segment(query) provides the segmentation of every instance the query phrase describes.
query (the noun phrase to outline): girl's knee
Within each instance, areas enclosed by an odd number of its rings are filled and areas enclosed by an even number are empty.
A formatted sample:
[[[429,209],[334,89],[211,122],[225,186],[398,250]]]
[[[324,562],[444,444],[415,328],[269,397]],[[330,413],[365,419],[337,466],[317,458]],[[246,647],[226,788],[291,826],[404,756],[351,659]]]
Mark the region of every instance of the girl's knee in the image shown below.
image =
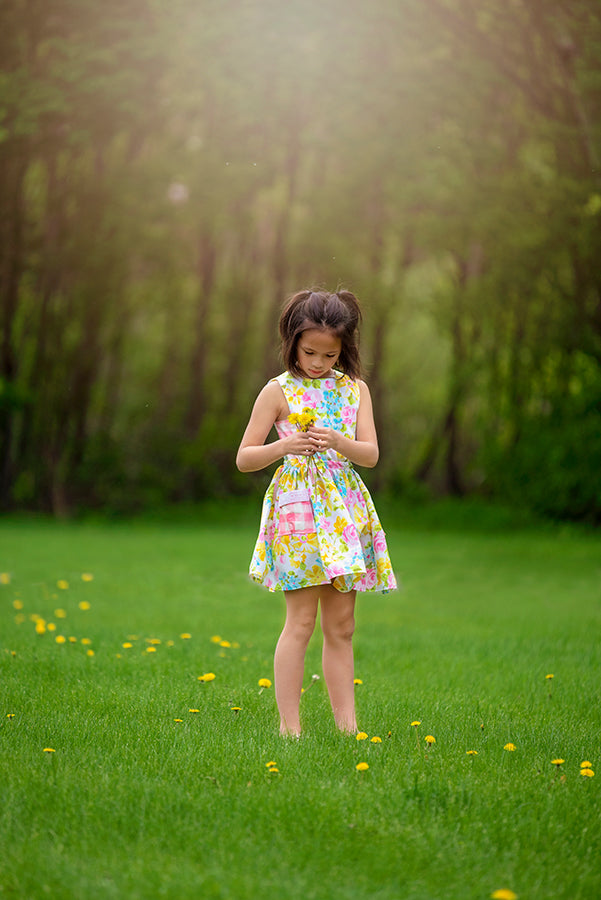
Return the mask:
[[[329,615],[322,616],[322,630],[326,639],[330,641],[351,642],[355,628],[355,621],[354,614],[351,612],[346,614],[333,616]]]

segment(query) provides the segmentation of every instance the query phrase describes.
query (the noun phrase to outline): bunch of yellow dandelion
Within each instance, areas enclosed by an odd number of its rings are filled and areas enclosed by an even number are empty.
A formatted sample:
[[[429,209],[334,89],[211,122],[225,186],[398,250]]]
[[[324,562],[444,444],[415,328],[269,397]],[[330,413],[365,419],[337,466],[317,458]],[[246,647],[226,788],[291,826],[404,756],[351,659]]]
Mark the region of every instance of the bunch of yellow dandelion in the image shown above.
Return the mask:
[[[592,770],[591,761],[583,761],[580,766],[580,773],[581,775],[589,778],[594,776],[594,771]]]
[[[308,431],[309,428],[315,424],[316,418],[315,410],[307,407],[302,409],[302,413],[291,413],[288,417],[288,421],[292,424],[298,425],[300,430],[304,432]]]

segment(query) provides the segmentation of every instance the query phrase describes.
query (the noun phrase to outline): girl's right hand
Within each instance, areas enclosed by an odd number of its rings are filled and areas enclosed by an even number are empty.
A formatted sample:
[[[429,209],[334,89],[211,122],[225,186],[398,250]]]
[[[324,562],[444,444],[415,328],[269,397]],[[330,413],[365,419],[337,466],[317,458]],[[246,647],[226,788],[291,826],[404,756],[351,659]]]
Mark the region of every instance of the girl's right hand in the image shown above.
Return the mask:
[[[284,438],[285,451],[285,455],[302,456],[310,456],[314,454],[318,448],[316,440],[305,432],[300,431],[296,431]]]

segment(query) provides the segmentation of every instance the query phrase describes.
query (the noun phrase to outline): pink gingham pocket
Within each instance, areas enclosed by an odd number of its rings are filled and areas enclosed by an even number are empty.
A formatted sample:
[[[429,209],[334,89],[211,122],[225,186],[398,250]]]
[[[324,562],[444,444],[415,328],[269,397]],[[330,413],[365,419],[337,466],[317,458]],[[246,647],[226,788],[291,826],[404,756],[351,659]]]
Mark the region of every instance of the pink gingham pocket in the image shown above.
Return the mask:
[[[278,531],[280,535],[293,534],[307,534],[315,532],[316,528],[309,491],[304,489],[289,491],[280,491],[277,500],[278,522]]]

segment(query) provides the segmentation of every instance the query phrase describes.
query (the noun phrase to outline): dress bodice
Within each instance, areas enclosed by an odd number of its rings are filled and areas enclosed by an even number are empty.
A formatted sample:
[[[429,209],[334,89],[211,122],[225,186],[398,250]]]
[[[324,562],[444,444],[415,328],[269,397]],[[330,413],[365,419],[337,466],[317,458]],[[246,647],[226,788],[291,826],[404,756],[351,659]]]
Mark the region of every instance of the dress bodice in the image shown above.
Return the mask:
[[[359,385],[348,376],[337,372],[333,377],[315,379],[299,378],[286,371],[275,379],[280,385],[288,403],[290,413],[301,413],[305,409],[309,408],[315,411],[316,424],[321,427],[329,427],[341,433],[349,439],[355,440],[357,414],[359,406],[360,394]],[[279,438],[286,437],[299,427],[283,418],[274,424]],[[332,450],[328,450],[318,455],[329,461],[345,462],[345,457]]]

